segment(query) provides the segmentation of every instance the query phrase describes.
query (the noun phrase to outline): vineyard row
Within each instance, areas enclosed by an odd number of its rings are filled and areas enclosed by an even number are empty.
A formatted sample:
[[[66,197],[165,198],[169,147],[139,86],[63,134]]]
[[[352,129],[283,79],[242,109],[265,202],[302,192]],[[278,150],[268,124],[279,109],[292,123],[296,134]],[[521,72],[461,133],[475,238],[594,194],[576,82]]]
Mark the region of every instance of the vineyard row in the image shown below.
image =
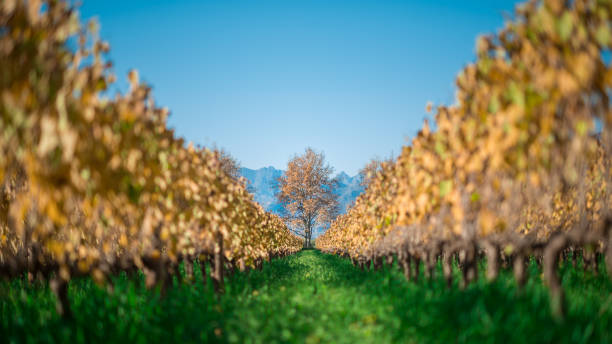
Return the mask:
[[[105,283],[108,277],[121,271],[144,271],[148,288],[160,284],[163,293],[182,262],[189,277],[192,273],[193,262],[198,260],[203,272],[208,264],[217,290],[223,291],[223,277],[229,271],[261,267],[263,260],[296,252],[303,242],[291,233],[279,217],[263,210],[246,190],[244,181],[226,171],[231,159],[218,152],[188,145],[166,126],[168,111],[156,106],[149,86],[140,83],[136,71],[129,73],[130,89],[125,95],[107,96],[115,78],[110,71],[112,65],[104,59],[110,45],[98,39],[95,23],[81,25],[76,11],[68,1],[6,0],[0,4],[0,276],[6,278],[21,276],[48,280],[58,299],[57,310],[66,316],[71,314],[66,292],[69,280],[76,276],[91,276],[97,283]]]
[[[339,217],[316,243],[323,251],[349,256],[356,265],[380,267],[384,259],[397,260],[408,278],[415,275],[411,262],[424,263],[426,275],[431,276],[437,263],[442,263],[444,276],[451,286],[453,261],[458,261],[462,272],[462,285],[466,286],[477,279],[477,263],[480,257],[487,257],[487,276],[491,281],[497,277],[501,265],[512,267],[519,287],[525,283],[527,263],[530,257],[541,265],[544,278],[550,289],[552,311],[563,316],[564,297],[557,271],[559,261],[582,255],[588,268],[598,272],[598,263],[605,261],[608,273],[612,278],[612,110],[610,103],[612,76],[609,55],[612,45],[612,1],[596,0],[532,0],[518,6],[514,16],[497,34],[480,37],[477,42],[477,59],[460,72],[456,80],[457,92],[455,105],[437,107],[433,129],[426,122],[409,146],[405,146],[397,159],[369,165],[368,187],[346,214]]]

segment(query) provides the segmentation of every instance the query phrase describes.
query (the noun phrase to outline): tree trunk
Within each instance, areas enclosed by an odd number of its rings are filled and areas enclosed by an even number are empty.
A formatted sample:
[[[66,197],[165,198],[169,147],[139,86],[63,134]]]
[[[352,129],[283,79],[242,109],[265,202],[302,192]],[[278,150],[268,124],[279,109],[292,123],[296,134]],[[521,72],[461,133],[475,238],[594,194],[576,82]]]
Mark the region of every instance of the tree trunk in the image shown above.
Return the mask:
[[[394,255],[392,254],[390,254],[386,256],[386,265],[391,269],[393,267],[394,259]]]
[[[199,264],[200,269],[202,276],[202,281],[203,285],[206,285],[207,283],[208,275],[206,269],[207,259],[200,259]]]
[[[224,265],[223,242],[223,237],[221,233],[216,233],[216,244],[214,255],[212,267],[213,267],[211,275],[212,275],[213,282],[216,293],[223,293],[224,289],[224,278],[223,269]]]
[[[606,246],[605,261],[607,273],[609,278],[612,280],[612,231],[608,236],[608,241]]]
[[[449,252],[450,253],[443,254],[443,271],[445,279],[447,284],[447,288],[451,288],[453,279],[452,272],[452,270],[453,254]]]
[[[499,247],[495,244],[489,242],[485,242],[485,247],[487,258],[487,278],[490,282],[496,279],[499,273],[500,258],[499,257]]]
[[[526,279],[526,269],[525,256],[522,251],[518,251],[513,259],[513,265],[514,275],[517,285],[520,291],[522,289],[525,283]]]
[[[476,249],[474,243],[470,242],[464,250],[464,256],[465,254],[464,260],[462,266],[463,278],[461,286],[462,288],[466,288],[469,284],[477,279],[478,275],[477,268]]]
[[[54,294],[56,298],[56,310],[59,315],[66,319],[72,318],[72,313],[68,297],[68,282],[56,275],[50,282],[50,288]]]
[[[421,260],[419,257],[415,257],[414,261],[415,263],[415,268],[413,271],[413,280],[416,282],[418,282],[420,273],[420,266]]]
[[[426,270],[425,271],[428,282],[432,282],[434,278],[435,274],[436,259],[437,255],[437,250],[429,250],[426,254],[425,266]]]
[[[543,273],[545,281],[547,282],[550,290],[551,298],[551,310],[553,314],[558,317],[563,317],[565,309],[564,304],[564,293],[557,273],[558,267],[559,252],[564,249],[567,243],[567,238],[562,234],[552,238],[544,249],[543,266]]]
[[[375,256],[373,259],[374,270],[378,271],[382,268],[383,260],[381,256]]]
[[[192,259],[186,258],[183,260],[184,274],[184,280],[183,278],[184,283],[192,284],[193,280],[193,264],[191,260]]]
[[[172,272],[173,270],[170,265],[170,262],[163,258],[162,256],[159,261],[159,269],[157,273],[160,279],[161,285],[161,292],[162,296],[166,296],[167,292],[172,285]]]
[[[594,270],[595,268],[594,267],[596,258],[595,253],[592,249],[585,249],[587,250],[582,250],[584,251],[583,258],[583,269],[585,272],[589,270]]]
[[[405,253],[404,253],[400,259],[399,261],[404,275],[408,282],[409,281],[410,281],[412,276],[411,267],[411,259],[409,254]]]

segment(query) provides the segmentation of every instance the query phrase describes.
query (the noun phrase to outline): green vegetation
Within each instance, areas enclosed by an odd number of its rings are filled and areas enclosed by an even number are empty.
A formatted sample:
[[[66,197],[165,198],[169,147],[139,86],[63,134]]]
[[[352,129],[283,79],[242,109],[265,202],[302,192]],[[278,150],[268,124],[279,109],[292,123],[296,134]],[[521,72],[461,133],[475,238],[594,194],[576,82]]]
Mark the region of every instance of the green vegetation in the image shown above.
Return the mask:
[[[397,268],[385,268],[380,271],[362,271],[352,266],[349,260],[308,249],[292,256],[265,264],[263,270],[236,274],[227,280],[226,294],[217,299],[209,282],[204,286],[199,275],[193,285],[178,283],[162,299],[158,292],[145,290],[142,275],[129,280],[124,274],[113,281],[114,292],[96,285],[89,279],[71,280],[69,295],[75,314],[74,320],[63,320],[55,314],[53,296],[49,289],[36,284],[28,285],[22,280],[0,283],[0,342],[126,342],[137,343],[160,342],[243,342],[250,343],[299,342],[313,343],[462,342],[595,342],[608,343],[612,341],[612,284],[603,271],[597,276],[570,265],[561,267],[563,285],[567,293],[568,311],[565,320],[557,320],[550,315],[548,291],[541,281],[539,271],[535,265],[529,266],[530,278],[523,291],[519,293],[510,272],[504,271],[496,282],[488,283],[482,278],[464,290],[455,287],[447,289],[442,278],[429,282],[422,278],[417,284],[407,282]]]

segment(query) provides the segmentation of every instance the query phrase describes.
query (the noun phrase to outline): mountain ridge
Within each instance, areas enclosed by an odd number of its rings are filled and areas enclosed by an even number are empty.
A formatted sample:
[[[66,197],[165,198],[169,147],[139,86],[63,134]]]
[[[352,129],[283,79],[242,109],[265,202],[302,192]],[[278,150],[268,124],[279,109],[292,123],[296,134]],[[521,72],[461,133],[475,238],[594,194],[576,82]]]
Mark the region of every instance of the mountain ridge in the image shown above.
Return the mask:
[[[278,214],[282,212],[283,208],[276,198],[276,194],[278,191],[277,179],[286,172],[283,170],[277,169],[272,166],[268,166],[257,169],[253,169],[241,167],[239,171],[241,176],[247,179],[247,190],[253,194],[255,201],[261,204],[265,210]],[[361,184],[361,176],[358,174],[354,176],[349,176],[345,171],[340,171],[335,176],[338,181],[338,187],[335,192],[338,196],[338,200],[340,204],[340,214],[345,213],[347,209],[364,190],[364,188]]]

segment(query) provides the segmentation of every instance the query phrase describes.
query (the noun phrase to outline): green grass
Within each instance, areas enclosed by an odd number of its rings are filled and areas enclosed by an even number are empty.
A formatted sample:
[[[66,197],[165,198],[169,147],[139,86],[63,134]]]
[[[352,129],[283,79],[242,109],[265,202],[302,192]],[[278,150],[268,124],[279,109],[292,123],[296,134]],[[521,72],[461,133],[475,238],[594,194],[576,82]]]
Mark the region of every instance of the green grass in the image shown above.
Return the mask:
[[[141,343],[158,342],[303,343],[402,343],[459,342],[612,343],[612,284],[605,274],[598,276],[565,266],[561,269],[568,302],[568,314],[564,320],[557,320],[550,315],[547,290],[540,280],[540,273],[534,265],[529,268],[530,278],[523,292],[518,292],[509,272],[503,272],[496,282],[488,283],[483,279],[463,290],[456,287],[447,290],[441,277],[430,283],[422,280],[417,284],[407,282],[396,268],[373,272],[362,272],[345,259],[310,250],[265,264],[264,270],[237,274],[228,281],[226,294],[217,299],[209,282],[204,288],[200,280],[194,285],[177,284],[161,299],[158,292],[144,289],[142,277],[132,280],[120,275],[113,281],[114,293],[97,286],[87,278],[71,282],[69,293],[76,319],[64,321],[54,313],[54,299],[48,288],[38,285],[27,285],[21,280],[0,283],[0,341],[17,343],[26,342],[120,342]]]

